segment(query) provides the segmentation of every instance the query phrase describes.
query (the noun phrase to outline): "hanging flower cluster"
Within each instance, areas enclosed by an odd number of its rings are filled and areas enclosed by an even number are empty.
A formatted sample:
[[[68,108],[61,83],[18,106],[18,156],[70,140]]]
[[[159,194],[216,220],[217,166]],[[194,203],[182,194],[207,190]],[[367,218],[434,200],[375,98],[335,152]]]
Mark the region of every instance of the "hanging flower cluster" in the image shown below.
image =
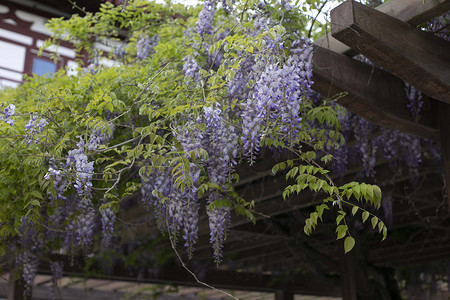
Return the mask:
[[[2,121],[2,120],[9,125],[13,126],[14,124],[14,120],[10,118],[15,114],[15,106],[14,104],[10,104],[5,108],[3,112],[0,112],[0,121]],[[0,108],[4,105],[2,104],[1,103]]]
[[[52,273],[52,277],[51,284],[49,287],[49,298],[50,300],[54,300],[58,299],[57,290],[57,286],[58,280],[62,278],[63,276],[63,270],[62,263],[58,262],[51,262],[50,265],[50,269]]]
[[[150,56],[154,51],[154,47],[158,44],[159,40],[159,35],[154,35],[153,37],[149,37],[148,35],[143,36],[141,34],[140,38],[137,43],[137,52],[136,57],[140,60],[144,60]]]
[[[17,248],[19,249],[15,254],[15,263],[16,267],[22,270],[22,277],[24,281],[25,285],[24,296],[28,296],[30,293],[34,279],[36,275],[38,266],[40,262],[40,256],[42,252],[43,242],[37,231],[35,229],[31,224],[30,220],[27,218],[22,218],[21,223],[22,224],[19,229],[21,235],[19,240],[17,243]]]
[[[429,31],[433,32],[435,35],[446,41],[450,41],[450,31],[448,27],[450,23],[450,12],[446,11],[448,12],[446,12],[440,16],[433,19],[429,22],[428,27]]]
[[[273,63],[266,66],[263,72],[256,82],[253,93],[250,98],[246,101],[244,111],[242,116],[243,120],[244,150],[250,153],[259,151],[259,143],[266,127],[280,126],[281,130],[292,140],[300,130],[302,121],[300,108],[303,98],[311,92],[312,80],[312,46],[310,42],[306,41],[298,41],[293,44],[292,54],[288,59],[285,65],[281,66]]]
[[[183,66],[183,71],[185,76],[193,80],[194,84],[200,81],[199,67],[197,61],[195,58],[196,57],[188,56],[183,59],[185,62]],[[192,81],[187,81],[186,83],[188,86],[191,82]]]
[[[44,129],[44,127],[48,125],[48,121],[44,118],[40,118],[36,115],[34,114],[30,116],[30,121],[26,124],[25,129],[26,135],[25,139],[29,145],[34,139],[35,144],[36,144],[40,143],[38,142],[40,141],[33,136],[37,133],[41,133]]]
[[[409,102],[408,102],[407,106],[410,110],[414,120],[418,121],[420,118],[420,111],[423,104],[421,92],[411,85],[405,82],[405,91],[407,98]]]
[[[205,0],[204,5],[198,17],[199,19],[197,22],[197,30],[199,34],[203,39],[204,35],[208,35],[212,33],[212,29],[214,16],[216,11],[217,1],[218,0]]]

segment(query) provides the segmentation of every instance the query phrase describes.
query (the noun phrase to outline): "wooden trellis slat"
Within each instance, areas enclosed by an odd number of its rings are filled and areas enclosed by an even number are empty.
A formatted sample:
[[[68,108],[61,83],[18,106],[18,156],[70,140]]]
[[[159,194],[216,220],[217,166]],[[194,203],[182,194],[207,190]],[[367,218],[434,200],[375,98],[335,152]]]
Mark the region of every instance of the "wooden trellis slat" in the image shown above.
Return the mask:
[[[450,103],[450,44],[430,33],[424,32],[407,23],[352,0],[348,0],[331,11],[331,32],[333,37],[346,44],[356,51],[364,55],[374,62],[398,77],[406,81],[427,95],[443,102]]]
[[[439,140],[439,131],[432,113],[429,107],[424,107],[419,122],[414,121],[410,111],[406,105],[408,101],[405,92],[404,82],[400,79],[385,71],[321,47],[314,46],[313,67],[313,77],[314,83],[313,88],[324,96],[333,96],[340,93],[345,93],[344,97],[338,98],[337,102],[349,110],[366,119],[376,124],[434,140]]]

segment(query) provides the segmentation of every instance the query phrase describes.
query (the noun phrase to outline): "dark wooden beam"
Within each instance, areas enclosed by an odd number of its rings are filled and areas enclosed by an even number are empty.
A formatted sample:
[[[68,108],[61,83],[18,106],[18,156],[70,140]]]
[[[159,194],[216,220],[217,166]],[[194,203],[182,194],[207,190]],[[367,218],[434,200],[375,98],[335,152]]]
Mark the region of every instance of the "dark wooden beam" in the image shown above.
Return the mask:
[[[448,258],[448,254],[450,250],[450,241],[443,238],[438,238],[414,243],[409,243],[402,245],[398,245],[390,247],[380,247],[380,250],[369,251],[369,261],[377,265],[393,265],[397,264],[408,265],[415,264],[419,262],[436,260]]]
[[[377,10],[391,16],[415,26],[419,25],[450,10],[450,0],[390,0],[375,8]],[[330,33],[329,34],[315,41],[314,44],[331,50],[338,53],[352,56],[358,53],[346,45],[333,38]]]
[[[274,292],[277,290],[286,290],[306,295],[337,296],[341,295],[339,287],[321,281],[313,275],[308,274],[304,275],[297,275],[287,280],[280,280],[275,276],[246,272],[242,272],[226,270],[213,269],[204,270],[203,275],[198,275],[200,280],[214,287],[224,289]],[[156,272],[148,273],[139,277],[139,282],[146,283],[156,283],[203,287],[182,266],[160,266]],[[110,273],[106,275],[100,275],[95,272],[90,273],[89,278],[112,280],[129,281],[133,282],[138,280],[138,274],[120,264],[115,264]],[[64,272],[64,276],[68,276],[83,277],[85,272],[83,264],[84,260],[82,257],[77,257],[73,266],[65,266]],[[37,273],[44,274],[51,274],[49,265],[42,264]],[[51,259],[54,261],[64,261],[70,258],[60,255],[56,255]],[[96,267],[95,263],[91,269]]]
[[[356,51],[364,55],[374,62],[395,75],[411,84],[429,96],[443,102],[450,103],[450,44],[430,33],[421,31],[414,26],[369,7],[352,0],[348,0],[331,11],[331,32],[333,37],[346,44]]]
[[[314,46],[313,67],[313,77],[314,83],[313,88],[325,97],[331,97],[340,93],[346,93],[337,100],[339,104],[373,123],[430,139],[439,140],[439,131],[435,119],[430,109],[426,105],[421,113],[421,118],[418,123],[413,120],[410,110],[406,106],[408,102],[405,92],[403,81],[387,72],[353,59],[318,46]]]
[[[379,11],[415,26],[421,25],[421,24],[441,15],[446,12],[450,10],[450,0],[427,0],[425,1],[421,0],[391,0],[375,8]]]

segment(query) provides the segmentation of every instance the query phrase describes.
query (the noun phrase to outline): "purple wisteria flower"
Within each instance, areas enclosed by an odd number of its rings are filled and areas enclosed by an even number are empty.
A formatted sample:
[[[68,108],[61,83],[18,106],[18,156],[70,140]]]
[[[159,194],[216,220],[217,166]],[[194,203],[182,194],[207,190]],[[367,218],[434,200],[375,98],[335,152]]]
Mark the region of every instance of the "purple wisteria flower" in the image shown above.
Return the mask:
[[[159,228],[164,232],[168,231],[174,239],[181,228],[183,234],[183,238],[190,257],[193,252],[197,237],[198,227],[198,212],[199,208],[195,185],[198,184],[200,173],[199,169],[192,163],[190,173],[193,182],[191,186],[183,191],[178,190],[174,184],[170,167],[164,167],[159,169],[155,169],[152,173],[145,172],[141,172],[142,186],[142,201],[146,209],[153,208],[157,217]]]
[[[392,200],[392,194],[388,193],[387,194],[383,194],[382,203],[382,205],[384,213],[384,218],[385,216],[384,222],[385,222],[387,226],[391,226],[393,222]]]
[[[95,211],[93,207],[92,203],[90,199],[83,199],[85,200],[78,201],[76,210],[78,213],[73,220],[72,219],[66,228],[67,232],[65,242],[66,247],[69,249],[75,245],[81,246],[86,251],[91,245],[93,240],[93,236],[95,223]]]
[[[18,228],[21,235],[18,244],[18,250],[15,254],[15,265],[20,269],[22,269],[22,277],[24,281],[25,285],[24,295],[28,296],[30,293],[40,260],[40,255],[42,251],[43,244],[42,240],[31,221],[28,218],[22,217],[21,221],[22,225]]]
[[[244,105],[243,120],[244,150],[250,154],[259,150],[259,145],[263,132],[263,128],[272,127],[274,123],[281,128],[282,132],[288,136],[287,142],[291,142],[300,130],[302,118],[300,112],[301,101],[311,92],[312,80],[312,46],[310,41],[305,40],[294,43],[294,47],[291,51],[292,55],[288,59],[284,66],[273,63],[266,66],[263,72],[256,82],[253,94]]]
[[[48,121],[44,118],[39,118],[39,116],[35,114],[32,114],[28,123],[26,124],[25,129],[26,134],[25,139],[26,140],[28,145],[30,145],[32,140],[34,140],[35,144],[39,144],[39,140],[33,136],[36,135],[34,134],[41,133],[44,129],[44,127],[48,125]]]
[[[408,99],[408,103],[407,106],[410,110],[413,117],[415,121],[419,121],[420,119],[420,111],[423,104],[422,97],[422,93],[414,87],[406,82],[404,82],[405,86],[405,92]]]
[[[217,184],[220,188],[225,188],[225,184],[236,163],[236,159],[239,147],[237,133],[226,116],[219,107],[204,107],[203,118],[198,120],[206,125],[205,132],[205,136],[203,140],[203,148],[207,150],[209,156],[206,162],[206,171],[211,182]],[[214,207],[208,212],[210,231],[210,240],[214,253],[215,262],[220,263],[222,256],[222,250],[226,235],[231,223],[231,211],[230,207]],[[208,204],[212,204],[215,201],[220,199],[220,191],[213,191],[208,198]]]
[[[76,177],[74,186],[79,196],[83,199],[90,199],[91,197],[92,182],[91,182],[94,170],[94,161],[89,162],[88,158],[85,152],[85,143],[82,137],[78,137],[81,139],[77,144],[77,149],[70,150],[68,154],[66,166],[70,167],[74,167]]]
[[[13,126],[14,124],[14,120],[10,118],[15,114],[15,110],[16,108],[14,104],[10,104],[5,108],[3,112],[0,112],[0,121],[2,120],[9,125]],[[0,106],[0,107],[4,105],[3,104]]]
[[[387,159],[391,168],[392,168],[396,167],[398,154],[398,141],[400,132],[389,128],[381,127],[381,134],[379,139],[383,149],[383,154],[385,159]]]
[[[210,242],[214,251],[213,254],[216,264],[218,264],[222,261],[223,253],[223,246],[226,236],[231,224],[231,209],[228,207],[215,207],[208,211],[207,212],[209,218],[210,236]],[[213,192],[208,198],[208,203],[211,203],[219,199],[219,195],[217,192]]]
[[[183,71],[186,77],[188,77],[193,80],[194,84],[200,81],[200,77],[199,68],[197,61],[195,57],[189,56],[187,56],[183,59],[185,62],[183,66]],[[186,84],[189,85],[191,84],[191,81],[187,81]]]
[[[228,177],[232,167],[236,164],[236,158],[239,150],[238,137],[234,127],[225,123],[227,119],[220,108],[204,107],[203,121],[206,125],[205,136],[206,140],[203,140],[203,148],[207,150],[209,157],[206,163],[208,176],[212,182],[216,183],[220,186],[224,185]]]
[[[159,40],[159,35],[154,35],[153,37],[149,37],[148,35],[143,36],[141,34],[140,38],[137,43],[137,53],[136,55],[139,60],[144,60],[150,56],[154,51],[154,47],[158,44]]]
[[[52,158],[50,164],[48,171],[44,177],[47,180],[53,180],[53,186],[57,194],[54,196],[49,192],[49,197],[51,201],[51,205],[56,205],[56,201],[58,200],[62,201],[66,200],[64,193],[67,186],[67,179],[63,172],[64,166],[61,164],[58,165]]]
[[[403,154],[403,159],[405,163],[408,168],[411,179],[411,182],[414,186],[418,184],[419,174],[418,168],[422,160],[422,151],[419,137],[414,136],[404,133],[400,133],[399,140],[400,148]]]
[[[5,119],[7,119],[14,115],[15,113],[15,105],[13,104],[11,104],[7,106],[4,111],[4,115]]]
[[[450,11],[447,11],[442,15],[431,20],[428,25],[430,31],[434,33],[437,36],[446,41],[450,41],[450,32],[449,28],[450,20]]]
[[[221,1],[222,3],[222,7],[224,10],[224,11],[228,13],[228,12],[232,11],[232,6],[235,2],[235,0],[223,0]]]
[[[63,277],[63,270],[62,263],[58,262],[51,262],[50,265],[50,269],[52,273],[51,285],[49,287],[49,299],[52,300],[56,300],[57,298],[57,281]]]
[[[89,58],[87,61],[87,67],[83,69],[85,73],[88,73],[94,75],[97,73],[100,65],[100,56],[98,50],[94,50],[94,52]]]
[[[114,50],[114,55],[117,59],[121,59],[125,56],[126,52],[122,45],[117,46]]]
[[[199,19],[197,22],[197,30],[200,36],[203,38],[205,34],[211,34],[212,32],[212,28],[214,16],[216,11],[217,1],[218,0],[205,0],[204,5],[198,17]]]
[[[110,243],[112,236],[114,232],[114,225],[116,217],[116,215],[113,209],[109,206],[105,208],[100,210],[102,226],[103,237],[102,242],[103,247],[108,247]]]

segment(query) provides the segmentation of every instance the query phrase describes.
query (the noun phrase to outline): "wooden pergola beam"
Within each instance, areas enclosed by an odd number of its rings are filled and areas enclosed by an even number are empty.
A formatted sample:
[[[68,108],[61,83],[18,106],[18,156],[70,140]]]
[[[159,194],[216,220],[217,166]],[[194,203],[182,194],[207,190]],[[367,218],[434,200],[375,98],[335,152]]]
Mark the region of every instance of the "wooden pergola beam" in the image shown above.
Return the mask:
[[[331,30],[332,36],[368,58],[393,74],[411,84],[419,90],[433,98],[450,104],[450,44],[432,34],[421,31],[414,26],[369,7],[352,0],[348,0],[331,11]]]
[[[388,15],[415,26],[419,25],[426,21],[443,14],[450,9],[450,0],[429,0],[425,1],[421,0],[391,0],[375,8],[375,9]],[[331,50],[338,53],[351,55],[356,53],[350,47],[332,37],[331,33],[313,42],[317,45]]]
[[[375,8],[379,11],[388,15],[415,26],[417,26],[436,17],[441,15],[449,10],[450,10],[450,0],[425,0],[427,1],[419,0],[391,0]]]
[[[279,290],[286,290],[305,295],[340,296],[340,291],[339,287],[321,281],[313,275],[297,275],[289,280],[275,280],[278,278],[270,275],[224,270],[212,269],[208,269],[198,279],[217,288],[224,289],[272,292]],[[150,274],[146,274],[138,280],[143,283],[159,283],[202,287],[182,266],[159,266],[157,272]],[[93,275],[88,278],[93,279],[98,279],[115,280],[135,282],[138,278],[138,274],[120,265],[115,265],[110,273],[106,275]],[[84,266],[75,264],[72,266],[65,266],[64,271],[64,276],[69,276],[82,277],[85,272]],[[40,274],[51,274],[50,269],[48,265],[42,265],[37,272]],[[64,261],[70,258],[56,254],[51,260]],[[75,262],[85,260],[81,257],[76,257]],[[94,264],[93,268],[97,267]]]
[[[408,102],[404,88],[404,82],[388,72],[318,46],[314,46],[313,65],[313,77],[314,83],[313,88],[325,97],[331,97],[340,93],[346,94],[336,101],[351,111],[373,123],[430,139],[439,140],[439,129],[429,107],[424,107],[421,113],[421,119],[417,122],[413,120],[410,110],[406,106]]]
[[[415,264],[421,261],[430,261],[443,259],[447,258],[450,250],[450,244],[449,240],[443,240],[443,237],[438,239],[434,239],[428,242],[415,243],[394,247],[390,247],[386,249],[382,248],[380,250],[370,251],[369,254],[369,261],[378,265],[386,265],[401,264],[406,265],[411,264]],[[385,250],[392,250],[389,252]]]

